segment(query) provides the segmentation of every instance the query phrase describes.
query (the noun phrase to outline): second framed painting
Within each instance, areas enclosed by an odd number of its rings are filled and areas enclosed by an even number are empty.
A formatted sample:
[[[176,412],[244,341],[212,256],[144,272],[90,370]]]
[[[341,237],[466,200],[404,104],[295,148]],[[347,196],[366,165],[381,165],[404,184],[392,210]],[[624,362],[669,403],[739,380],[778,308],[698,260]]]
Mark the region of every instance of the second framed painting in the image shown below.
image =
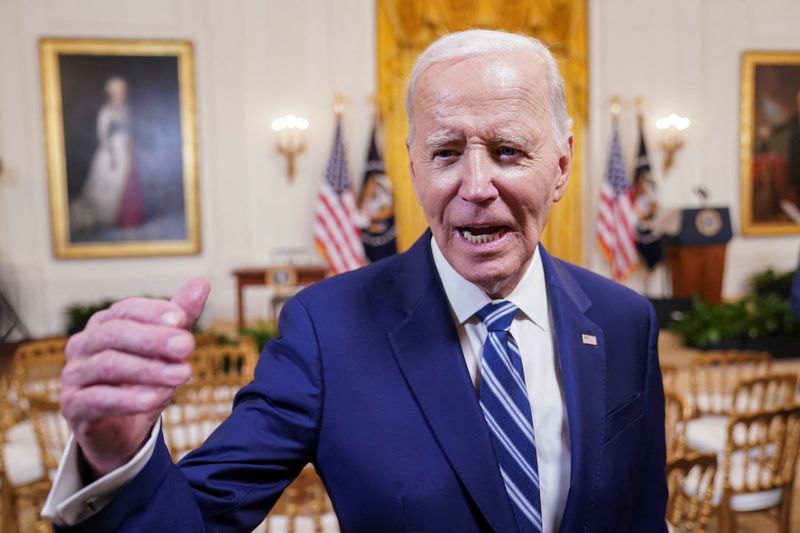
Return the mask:
[[[742,68],[740,145],[741,202],[742,233],[746,235],[767,235],[800,234],[800,52],[760,52],[753,51],[742,54]]]
[[[194,69],[192,44],[186,41],[46,39],[39,42],[54,255],[60,258],[83,258],[197,254],[201,246],[199,208]]]

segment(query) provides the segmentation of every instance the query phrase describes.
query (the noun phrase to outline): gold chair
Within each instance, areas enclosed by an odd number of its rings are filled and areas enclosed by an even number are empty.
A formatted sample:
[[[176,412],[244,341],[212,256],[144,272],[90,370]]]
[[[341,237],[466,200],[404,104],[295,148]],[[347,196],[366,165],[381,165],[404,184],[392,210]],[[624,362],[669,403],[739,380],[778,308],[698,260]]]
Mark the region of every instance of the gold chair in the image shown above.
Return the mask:
[[[735,531],[735,513],[763,511],[776,511],[773,516],[776,520],[779,533],[789,533],[792,492],[797,462],[800,439],[800,406],[734,416],[728,424],[726,448],[724,454],[721,482],[718,475],[719,509],[719,524],[721,533],[731,533]]]
[[[0,401],[0,449],[3,453],[0,453],[0,502],[2,514],[0,518],[0,531],[9,531],[16,530],[16,507],[14,503],[14,493],[7,474],[6,459],[6,431],[15,424],[15,418],[12,411],[11,402],[7,401]],[[7,380],[4,375],[0,375],[0,397],[5,398],[9,398],[9,388]]]
[[[715,455],[692,453],[685,456],[674,457],[667,462],[667,476],[669,492],[669,498],[667,508],[667,520],[673,531],[685,533],[704,533],[714,510],[712,505],[717,467],[717,459]]]
[[[68,425],[60,412],[60,403],[46,398],[32,397],[26,398],[33,427],[36,441],[35,446],[27,450],[28,455],[34,454],[38,451],[38,464],[36,470],[42,472],[40,479],[16,488],[16,510],[18,517],[18,523],[22,526],[24,531],[51,531],[51,526],[48,521],[40,517],[39,513],[45,501],[58,467],[58,463],[65,448],[70,432]]]
[[[320,533],[324,530],[330,531],[332,528],[325,522],[332,521],[337,522],[325,488],[312,465],[307,465],[287,488],[271,511],[266,521],[267,531],[281,531],[287,533],[293,533],[300,528],[299,523],[305,521],[308,525],[302,529],[307,530],[313,527],[314,533]]]
[[[793,406],[796,402],[796,390],[798,378],[793,374],[770,374],[768,375],[744,379],[737,384],[731,395],[730,415],[748,414]],[[724,449],[729,420],[728,416],[715,416],[711,415],[690,420],[686,425],[686,441],[689,447],[705,452],[721,454]]]
[[[785,373],[787,374],[773,374],[741,380],[733,391],[733,411],[738,414],[749,413],[786,407],[791,407],[797,403],[797,391],[798,375]]]
[[[15,416],[18,421],[26,418],[28,413],[27,397],[47,398],[59,402],[61,387],[60,375],[65,363],[65,349],[68,338],[62,336],[54,338],[24,342],[17,347],[12,360],[12,388],[11,392],[12,405]]]
[[[676,458],[682,456],[686,450],[686,428],[689,415],[688,405],[683,395],[671,389],[664,389],[665,401],[665,429],[667,458]]]
[[[677,368],[675,365],[667,364],[660,364],[661,370],[663,387],[664,389],[677,390]]]
[[[692,358],[689,369],[689,388],[694,416],[715,415],[727,415],[731,413],[733,408],[732,393],[739,381],[753,377],[764,376],[771,372],[772,360],[768,353],[724,352],[712,352]]]
[[[166,442],[174,460],[178,460],[191,450],[199,446],[230,413],[234,397],[240,388],[252,380],[258,353],[254,343],[248,339],[236,345],[209,345],[196,348],[189,358],[193,371],[192,380],[177,389],[172,401],[162,413],[162,426]]]
[[[60,374],[65,362],[64,350],[67,338],[56,338],[44,340],[25,342],[18,347],[13,356],[11,374],[12,378],[7,397],[9,401],[3,419],[13,423],[4,428],[2,442],[4,501],[3,514],[4,531],[14,532],[20,528],[42,530],[49,527],[46,521],[39,519],[38,511],[49,489],[69,433],[66,422],[61,415],[59,406],[60,386]]]

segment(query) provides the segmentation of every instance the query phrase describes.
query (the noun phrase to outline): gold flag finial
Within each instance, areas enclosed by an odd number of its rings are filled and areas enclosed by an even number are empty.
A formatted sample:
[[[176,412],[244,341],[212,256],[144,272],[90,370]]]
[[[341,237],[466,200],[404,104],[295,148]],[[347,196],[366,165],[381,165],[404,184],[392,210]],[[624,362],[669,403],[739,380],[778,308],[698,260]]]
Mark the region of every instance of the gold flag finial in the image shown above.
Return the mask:
[[[338,92],[334,94],[334,99],[333,108],[335,115],[336,113],[337,118],[341,118],[343,115],[345,107],[345,96],[341,93]]]

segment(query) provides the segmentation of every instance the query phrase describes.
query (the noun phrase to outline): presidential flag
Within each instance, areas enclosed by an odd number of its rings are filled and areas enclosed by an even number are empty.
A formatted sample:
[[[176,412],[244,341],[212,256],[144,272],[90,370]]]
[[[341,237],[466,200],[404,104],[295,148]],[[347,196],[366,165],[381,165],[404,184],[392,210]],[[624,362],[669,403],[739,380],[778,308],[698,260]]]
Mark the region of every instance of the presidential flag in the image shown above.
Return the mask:
[[[607,173],[601,189],[598,217],[598,237],[601,248],[610,264],[612,277],[616,280],[624,280],[637,266],[637,252],[634,239],[634,229],[637,218],[633,205],[632,194],[625,170],[617,129],[614,127]]]
[[[361,236],[367,258],[373,262],[397,253],[393,189],[392,183],[385,174],[384,164],[378,148],[377,135],[377,126],[373,126],[364,177],[361,186],[358,203],[362,218]]]
[[[325,258],[331,273],[336,274],[355,269],[365,264],[365,257],[360,232],[356,224],[357,212],[355,199],[350,180],[344,145],[341,133],[341,120],[337,117],[334,143],[326,168],[325,177],[318,194],[314,227],[314,237],[317,248]]]
[[[662,236],[653,231],[652,224],[658,208],[656,189],[655,184],[651,176],[651,170],[642,125],[644,119],[640,116],[638,121],[639,129],[639,147],[633,181],[634,207],[637,215],[637,219],[635,235],[636,247],[647,268],[652,269],[663,260],[664,255],[662,243]]]

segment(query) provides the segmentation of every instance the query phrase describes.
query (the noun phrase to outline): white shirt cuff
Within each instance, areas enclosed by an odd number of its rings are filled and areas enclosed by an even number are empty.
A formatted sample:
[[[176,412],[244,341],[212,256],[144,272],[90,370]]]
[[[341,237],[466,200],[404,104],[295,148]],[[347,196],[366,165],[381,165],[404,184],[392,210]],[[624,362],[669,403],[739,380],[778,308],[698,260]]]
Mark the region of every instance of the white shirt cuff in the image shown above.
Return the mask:
[[[71,434],[61,460],[51,489],[42,510],[42,516],[52,521],[59,526],[71,526],[97,513],[110,503],[113,499],[145,466],[154,452],[161,426],[160,418],[154,425],[148,440],[129,462],[86,486],[82,486],[81,477],[79,469],[78,446]]]

